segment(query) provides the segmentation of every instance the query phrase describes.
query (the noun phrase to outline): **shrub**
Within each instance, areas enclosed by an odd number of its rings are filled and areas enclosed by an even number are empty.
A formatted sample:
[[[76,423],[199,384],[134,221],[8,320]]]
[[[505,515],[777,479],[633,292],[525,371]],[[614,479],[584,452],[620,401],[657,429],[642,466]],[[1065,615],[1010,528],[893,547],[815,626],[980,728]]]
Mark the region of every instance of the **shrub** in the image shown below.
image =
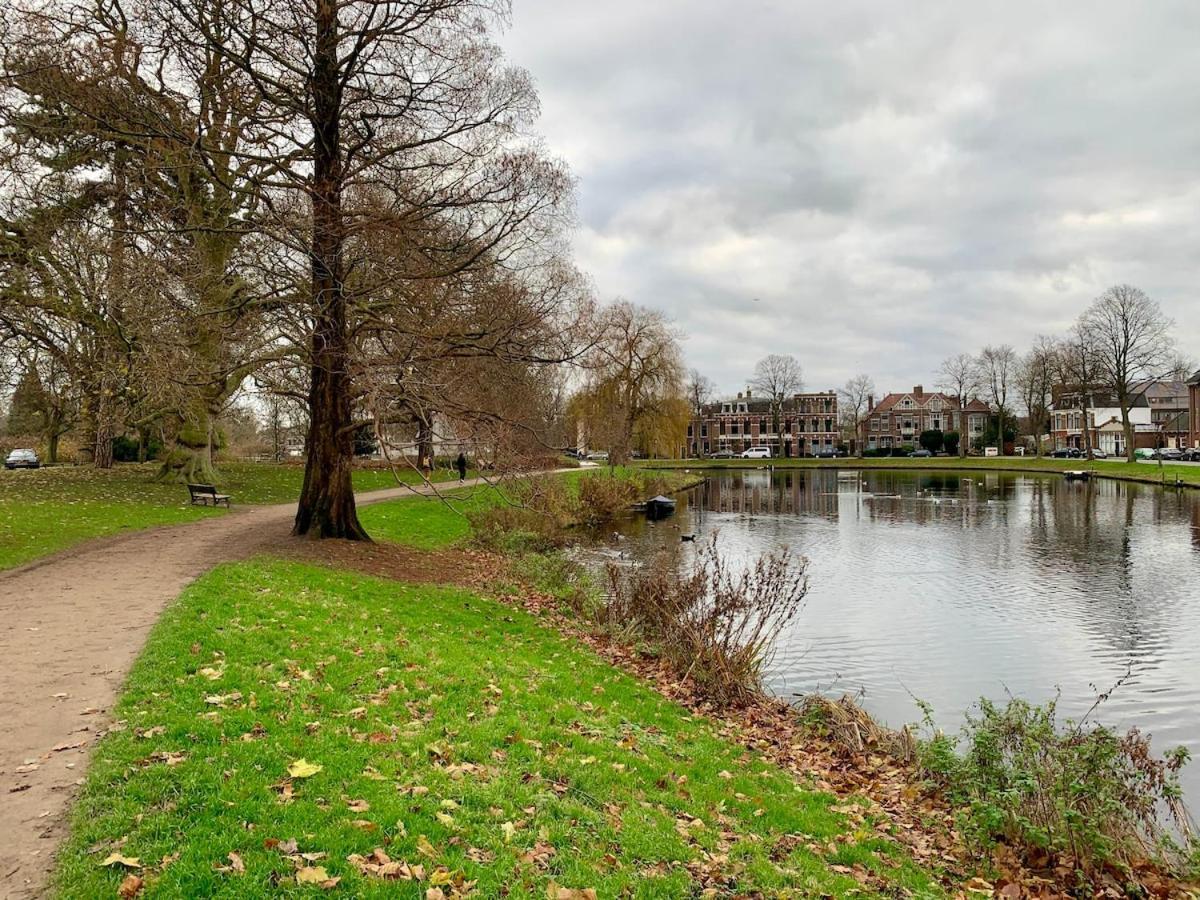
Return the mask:
[[[640,479],[616,477],[601,475],[589,475],[581,478],[578,486],[577,519],[584,523],[594,525],[609,521],[627,509],[638,500],[642,490]]]
[[[921,755],[924,768],[964,810],[964,831],[982,844],[997,840],[1016,846],[1068,857],[1086,880],[1105,867],[1123,868],[1149,860],[1173,869],[1185,864],[1192,828],[1182,803],[1178,773],[1189,757],[1182,747],[1160,758],[1152,755],[1149,739],[1134,728],[1123,735],[1102,726],[1068,722],[1059,727],[1055,701],[1039,706],[1014,698],[1002,707],[982,699],[978,715],[968,716],[961,740],[966,753],[957,753],[959,742],[941,735],[924,744]]]
[[[935,454],[943,450],[945,437],[943,432],[939,430],[926,430],[921,432],[919,439],[920,447]]]
[[[961,441],[961,437],[958,431],[948,431],[943,433],[943,445],[944,451],[949,455],[953,456],[958,454]]]
[[[600,615],[605,625],[632,630],[654,645],[684,681],[690,679],[700,695],[720,705],[736,705],[757,697],[762,691],[762,674],[777,635],[801,610],[807,591],[806,560],[792,556],[786,548],[760,556],[752,567],[736,574],[719,551],[716,535],[700,549],[690,573],[683,574],[664,557],[631,572],[609,566],[610,596]]]

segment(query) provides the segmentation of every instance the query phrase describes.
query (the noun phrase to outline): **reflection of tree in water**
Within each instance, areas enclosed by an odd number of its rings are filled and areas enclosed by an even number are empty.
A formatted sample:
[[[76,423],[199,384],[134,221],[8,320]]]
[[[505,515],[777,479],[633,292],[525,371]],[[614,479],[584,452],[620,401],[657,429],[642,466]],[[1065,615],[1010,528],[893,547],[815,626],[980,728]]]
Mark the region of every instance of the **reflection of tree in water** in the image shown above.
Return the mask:
[[[1192,497],[1183,498],[1152,487],[1101,479],[1081,482],[1039,480],[1031,483],[1028,503],[1029,555],[1050,601],[1073,603],[1079,624],[1111,650],[1135,661],[1135,670],[1158,664],[1144,650],[1161,646],[1173,631],[1180,604],[1187,600],[1174,586],[1181,574],[1152,564],[1154,554],[1169,546],[1181,526],[1187,527],[1200,512],[1200,504]],[[1152,534],[1137,535],[1140,526],[1157,525]]]

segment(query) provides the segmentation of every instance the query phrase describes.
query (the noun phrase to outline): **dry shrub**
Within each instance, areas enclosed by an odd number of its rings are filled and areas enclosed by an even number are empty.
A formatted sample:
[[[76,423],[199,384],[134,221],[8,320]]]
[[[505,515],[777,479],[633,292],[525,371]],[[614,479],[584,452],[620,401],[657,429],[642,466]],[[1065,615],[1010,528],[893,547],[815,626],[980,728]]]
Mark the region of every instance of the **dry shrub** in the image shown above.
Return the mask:
[[[639,499],[643,489],[638,479],[605,476],[582,477],[579,483],[577,517],[579,521],[592,525],[600,524],[611,520],[626,510]]]
[[[801,610],[807,591],[806,560],[793,556],[787,549],[761,555],[750,568],[736,572],[718,550],[716,535],[700,549],[690,573],[683,574],[665,558],[631,572],[609,567],[610,597],[601,614],[608,627],[632,629],[654,644],[683,680],[691,680],[700,695],[720,705],[740,705],[762,695],[762,674],[777,635]]]
[[[823,736],[840,749],[854,755],[870,752],[882,752],[902,762],[911,762],[917,757],[917,743],[912,731],[907,727],[897,731],[880,724],[862,707],[856,696],[847,694],[836,700],[817,694],[806,695],[800,706],[800,717],[806,723],[820,731]]]

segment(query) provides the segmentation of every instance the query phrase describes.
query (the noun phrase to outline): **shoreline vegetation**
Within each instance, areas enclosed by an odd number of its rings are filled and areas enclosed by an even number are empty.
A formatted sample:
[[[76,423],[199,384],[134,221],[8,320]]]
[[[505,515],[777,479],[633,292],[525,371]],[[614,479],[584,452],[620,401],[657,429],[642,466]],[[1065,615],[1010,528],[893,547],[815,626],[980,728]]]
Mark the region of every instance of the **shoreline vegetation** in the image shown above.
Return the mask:
[[[684,490],[699,476],[647,466],[596,468],[366,506],[362,517],[376,545],[345,543],[318,561],[270,559],[220,567],[187,591],[158,624],[117,708],[118,730],[99,744],[59,867],[56,885],[66,895],[152,888],[169,895],[181,884],[262,897],[306,884],[360,895],[489,896],[499,889],[539,897],[744,895],[1059,896],[1187,896],[1195,863],[1146,799],[1176,800],[1173,776],[1184,757],[1155,758],[1137,737],[1054,720],[1053,708],[986,708],[958,739],[880,728],[850,699],[808,698],[798,708],[761,692],[753,659],[731,675],[739,691],[714,690],[711,680],[738,647],[715,648],[804,569],[765,562],[744,578],[703,576],[682,587],[656,562],[644,566],[643,583],[607,586],[561,551],[582,525],[602,525],[652,493]],[[720,616],[706,615],[713,585],[727,597]],[[802,605],[803,592],[786,597],[776,611]],[[670,638],[681,623],[699,644]],[[697,646],[715,654],[696,672]]]

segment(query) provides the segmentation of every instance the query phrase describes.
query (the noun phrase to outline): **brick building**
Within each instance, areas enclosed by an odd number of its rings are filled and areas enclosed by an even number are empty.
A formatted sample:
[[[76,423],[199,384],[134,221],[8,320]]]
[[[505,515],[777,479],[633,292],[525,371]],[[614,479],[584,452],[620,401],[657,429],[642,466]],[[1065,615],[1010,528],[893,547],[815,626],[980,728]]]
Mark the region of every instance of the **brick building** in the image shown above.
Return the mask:
[[[1189,429],[1188,444],[1191,448],[1200,446],[1200,369],[1187,382],[1189,401]]]
[[[1097,448],[1112,456],[1122,456],[1126,454],[1125,440],[1120,405],[1109,390],[1093,390],[1088,392],[1086,421],[1083,409],[1083,395],[1077,386],[1061,386],[1054,387],[1051,418],[1051,444],[1053,449],[1086,449],[1085,430],[1093,448]],[[1129,411],[1135,449],[1152,448],[1158,445],[1159,431],[1154,422],[1150,403],[1143,393],[1135,399]]]
[[[868,410],[861,426],[864,438],[863,445],[866,450],[884,450],[918,446],[922,431],[958,432],[963,446],[968,447],[985,433],[990,410],[986,403],[974,398],[962,409],[955,397],[939,392],[925,392],[922,386],[917,385],[908,393],[889,393],[877,405],[872,397],[868,399]]]
[[[838,399],[835,391],[797,394],[784,401],[781,412],[779,434],[775,433],[770,399],[753,396],[752,391],[748,390],[734,398],[707,405],[688,425],[686,454],[691,457],[699,457],[722,451],[739,453],[753,446],[769,446],[774,456],[787,457],[810,456],[822,451],[834,450],[839,444]]]

